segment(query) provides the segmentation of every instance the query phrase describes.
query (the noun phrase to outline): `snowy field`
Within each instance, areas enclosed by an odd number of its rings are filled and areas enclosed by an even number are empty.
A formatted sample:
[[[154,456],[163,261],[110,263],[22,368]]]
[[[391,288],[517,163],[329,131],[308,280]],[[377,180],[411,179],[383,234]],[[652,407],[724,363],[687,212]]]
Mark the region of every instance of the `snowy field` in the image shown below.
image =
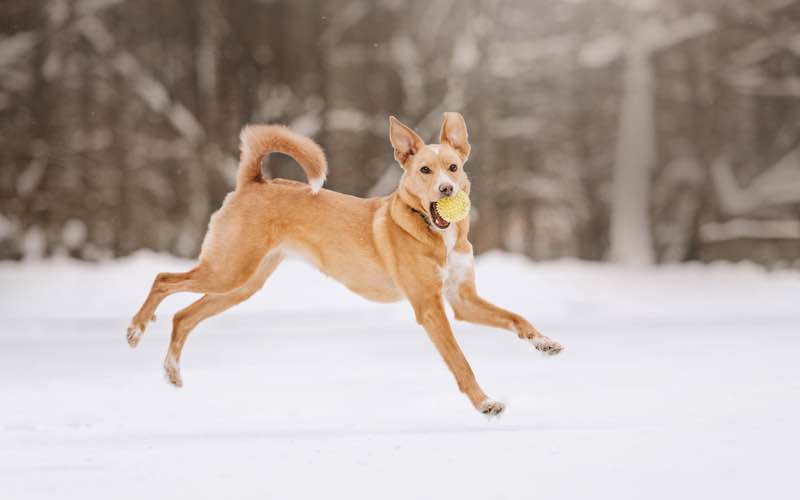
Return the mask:
[[[489,421],[471,408],[405,303],[382,305],[367,303],[300,262],[286,262],[251,301],[201,325],[188,340],[182,363],[185,388],[177,390],[163,380],[161,364],[168,342],[171,314],[194,298],[188,294],[169,298],[135,351],[125,343],[125,330],[157,271],[188,269],[190,262],[141,253],[135,257],[97,266],[62,260],[26,264],[0,263],[0,499],[410,499],[713,499],[800,499],[797,471],[800,458],[800,273],[764,271],[749,264],[687,265],[647,271],[626,271],[608,266],[567,261],[537,265],[502,253],[485,256],[478,260],[478,286],[486,297],[521,313],[567,349],[559,358],[547,359],[510,333],[456,322],[456,334],[486,393],[509,404],[502,418]]]

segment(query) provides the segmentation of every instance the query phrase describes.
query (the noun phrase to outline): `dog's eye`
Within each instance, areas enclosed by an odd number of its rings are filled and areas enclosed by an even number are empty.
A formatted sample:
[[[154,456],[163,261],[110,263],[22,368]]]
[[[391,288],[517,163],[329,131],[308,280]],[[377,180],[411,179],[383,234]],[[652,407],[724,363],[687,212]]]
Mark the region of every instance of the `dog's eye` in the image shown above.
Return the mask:
[[[427,166],[424,166],[419,170],[424,174],[429,174],[433,171]]]
[[[458,169],[457,165],[453,164],[451,164],[449,168],[450,171],[452,172],[456,172]]]

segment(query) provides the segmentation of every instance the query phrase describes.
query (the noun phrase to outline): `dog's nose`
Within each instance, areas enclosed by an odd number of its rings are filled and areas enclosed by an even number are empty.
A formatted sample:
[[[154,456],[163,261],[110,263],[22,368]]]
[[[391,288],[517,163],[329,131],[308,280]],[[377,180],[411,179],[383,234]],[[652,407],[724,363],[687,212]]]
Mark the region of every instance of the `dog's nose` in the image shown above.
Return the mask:
[[[453,193],[454,188],[452,184],[446,183],[444,183],[439,186],[439,191],[445,196],[451,196]]]

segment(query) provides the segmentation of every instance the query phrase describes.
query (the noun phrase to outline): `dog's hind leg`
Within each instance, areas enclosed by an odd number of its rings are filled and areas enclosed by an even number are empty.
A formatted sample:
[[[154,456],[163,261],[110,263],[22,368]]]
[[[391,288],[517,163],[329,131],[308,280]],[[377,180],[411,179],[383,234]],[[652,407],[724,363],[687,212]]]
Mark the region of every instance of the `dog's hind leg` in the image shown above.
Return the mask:
[[[262,261],[257,270],[241,287],[224,294],[207,294],[187,307],[177,312],[173,318],[173,327],[170,345],[164,363],[165,373],[168,381],[177,387],[182,387],[182,380],[180,374],[179,363],[182,350],[189,333],[201,322],[210,317],[218,314],[246,300],[261,288],[283,259],[283,254],[276,253],[268,256]]]
[[[136,347],[148,322],[153,320],[156,309],[163,299],[176,292],[190,292],[221,295],[235,290],[244,285],[255,272],[272,247],[268,240],[246,239],[238,236],[239,230],[228,231],[230,238],[217,238],[209,244],[207,237],[199,263],[194,269],[183,273],[159,273],[155,278],[148,296],[139,310],[134,316],[127,332],[127,339],[130,347]],[[215,236],[212,229],[208,236]]]
[[[155,320],[155,312],[158,306],[164,298],[171,294],[181,290],[186,285],[192,274],[196,272],[198,268],[184,273],[159,273],[154,280],[149,293],[143,304],[131,320],[131,323],[127,330],[127,341],[131,347],[136,347],[148,323]]]

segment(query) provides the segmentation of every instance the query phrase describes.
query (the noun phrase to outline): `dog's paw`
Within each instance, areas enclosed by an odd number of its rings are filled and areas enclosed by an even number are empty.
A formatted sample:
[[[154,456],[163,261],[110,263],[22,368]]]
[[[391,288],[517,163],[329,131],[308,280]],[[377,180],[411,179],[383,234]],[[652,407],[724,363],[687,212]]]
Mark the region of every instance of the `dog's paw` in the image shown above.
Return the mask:
[[[133,324],[128,327],[127,332],[127,342],[131,348],[135,348],[138,344],[140,340],[143,333],[144,328],[139,325]]]
[[[546,337],[543,336],[531,339],[531,341],[536,349],[546,356],[553,356],[559,354],[564,348],[561,344]]]
[[[497,417],[503,413],[505,409],[505,404],[501,402],[492,400],[490,399],[486,399],[478,406],[478,410],[488,418]]]
[[[165,376],[168,382],[178,388],[182,387],[183,385],[182,379],[180,373],[180,369],[177,361],[172,355],[168,355],[164,362]]]
[[[146,327],[147,321],[143,321],[139,320],[138,315],[133,320],[131,324],[127,330],[127,341],[130,347],[134,348],[137,346]],[[150,317],[149,322],[153,322],[156,320],[156,316],[154,314]]]

